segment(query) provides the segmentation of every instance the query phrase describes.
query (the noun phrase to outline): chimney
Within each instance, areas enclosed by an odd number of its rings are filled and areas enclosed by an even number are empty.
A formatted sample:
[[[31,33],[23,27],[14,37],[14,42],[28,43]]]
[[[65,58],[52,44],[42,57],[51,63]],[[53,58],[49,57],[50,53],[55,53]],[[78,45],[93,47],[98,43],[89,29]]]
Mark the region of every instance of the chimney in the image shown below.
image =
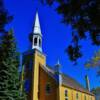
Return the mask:
[[[89,92],[90,90],[90,84],[88,75],[85,76],[86,86],[86,88]]]

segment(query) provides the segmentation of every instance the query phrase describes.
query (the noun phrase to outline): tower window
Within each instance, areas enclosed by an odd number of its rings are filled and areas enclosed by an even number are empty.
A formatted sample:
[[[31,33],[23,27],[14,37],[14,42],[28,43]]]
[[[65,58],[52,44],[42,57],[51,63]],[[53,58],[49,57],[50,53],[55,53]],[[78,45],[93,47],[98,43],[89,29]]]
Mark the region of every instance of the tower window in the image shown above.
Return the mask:
[[[41,47],[41,39],[39,39],[39,47]]]
[[[50,94],[51,92],[51,87],[49,83],[47,83],[46,86],[46,94]]]
[[[35,37],[34,40],[34,44],[36,47],[37,43],[37,37]]]

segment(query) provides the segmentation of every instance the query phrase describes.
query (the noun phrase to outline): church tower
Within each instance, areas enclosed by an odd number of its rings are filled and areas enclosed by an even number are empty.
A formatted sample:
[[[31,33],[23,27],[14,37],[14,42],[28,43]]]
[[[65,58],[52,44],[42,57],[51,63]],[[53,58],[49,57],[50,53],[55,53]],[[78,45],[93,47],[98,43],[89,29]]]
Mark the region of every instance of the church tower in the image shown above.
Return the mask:
[[[40,25],[38,12],[36,12],[35,21],[33,32],[33,36],[32,49],[34,51],[33,56],[33,60],[32,75],[32,86],[31,90],[32,88],[31,95],[31,100],[39,100],[39,71],[40,65],[44,65],[42,66],[46,65],[45,62],[46,64],[45,59],[46,59],[43,53],[42,52],[42,35]]]
[[[40,51],[41,53],[42,51],[42,36],[40,26],[38,13],[37,11],[35,19],[35,23],[33,31],[33,38],[32,49],[36,49]]]
[[[22,79],[26,81],[25,82],[24,87],[27,94],[28,95],[27,100],[39,100],[39,73],[40,65],[44,66],[45,64],[46,66],[46,58],[44,54],[42,52],[42,35],[40,25],[38,12],[36,12],[35,20],[34,25],[34,27],[32,31],[32,45],[31,50],[29,50],[23,54],[23,63],[24,69],[23,67],[24,71],[24,79]]]

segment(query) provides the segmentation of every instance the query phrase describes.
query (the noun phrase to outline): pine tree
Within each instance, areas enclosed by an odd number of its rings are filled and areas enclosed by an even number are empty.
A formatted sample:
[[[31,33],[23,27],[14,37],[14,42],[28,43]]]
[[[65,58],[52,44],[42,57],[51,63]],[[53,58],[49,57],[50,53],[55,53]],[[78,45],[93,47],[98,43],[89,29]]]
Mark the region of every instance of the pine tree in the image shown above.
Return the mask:
[[[5,31],[5,26],[11,22],[13,18],[13,16],[9,15],[8,11],[5,9],[4,4],[4,0],[0,0],[0,100],[26,100],[25,97],[24,92],[23,94],[20,90],[20,86],[21,84],[19,80],[18,65],[19,65],[18,54],[16,50],[16,45],[15,40],[13,35],[13,31],[11,29],[8,33],[6,29]]]
[[[20,83],[19,79],[18,66],[19,65],[18,54],[16,50],[15,40],[13,35],[13,31],[11,29],[9,32],[5,33],[2,37],[2,42],[1,47],[0,49],[2,53],[0,53],[0,100],[25,100],[25,96],[24,93],[21,93],[20,88],[21,83]]]

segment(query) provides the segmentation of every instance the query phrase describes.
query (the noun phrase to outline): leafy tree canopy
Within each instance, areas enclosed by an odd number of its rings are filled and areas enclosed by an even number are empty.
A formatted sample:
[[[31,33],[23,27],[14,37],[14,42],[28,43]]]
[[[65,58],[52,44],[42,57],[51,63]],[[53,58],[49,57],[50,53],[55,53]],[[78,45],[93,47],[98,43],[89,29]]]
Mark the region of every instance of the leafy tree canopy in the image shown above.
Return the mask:
[[[86,37],[90,37],[91,40],[93,44],[99,46],[100,44],[100,19],[99,21],[100,15],[100,1],[98,0],[40,0],[43,4],[47,4],[51,6],[54,2],[58,3],[58,8],[57,6],[56,10],[58,13],[59,14],[63,15],[62,22],[66,24],[71,24],[74,31],[75,30],[76,32],[73,31],[72,36],[72,40],[74,44],[75,45],[70,44],[66,50],[68,53],[69,57],[71,61],[75,61],[82,56],[82,52],[80,51],[81,47],[78,43],[80,39],[86,39]]]
[[[12,21],[13,17],[14,16],[9,15],[8,11],[4,8],[4,2],[3,1],[5,0],[0,0],[0,32],[5,32],[5,28],[4,30],[6,24],[10,23]]]
[[[98,88],[93,88],[92,91],[94,94],[100,94],[100,87],[96,87]]]
[[[85,65],[87,68],[92,67],[100,67],[100,50],[96,52],[95,52],[94,56],[88,61],[87,61]]]
[[[95,53],[91,59],[88,59],[90,60],[86,62],[85,65],[86,68],[93,68],[98,67],[97,75],[100,76],[100,50],[99,50],[96,52]]]

